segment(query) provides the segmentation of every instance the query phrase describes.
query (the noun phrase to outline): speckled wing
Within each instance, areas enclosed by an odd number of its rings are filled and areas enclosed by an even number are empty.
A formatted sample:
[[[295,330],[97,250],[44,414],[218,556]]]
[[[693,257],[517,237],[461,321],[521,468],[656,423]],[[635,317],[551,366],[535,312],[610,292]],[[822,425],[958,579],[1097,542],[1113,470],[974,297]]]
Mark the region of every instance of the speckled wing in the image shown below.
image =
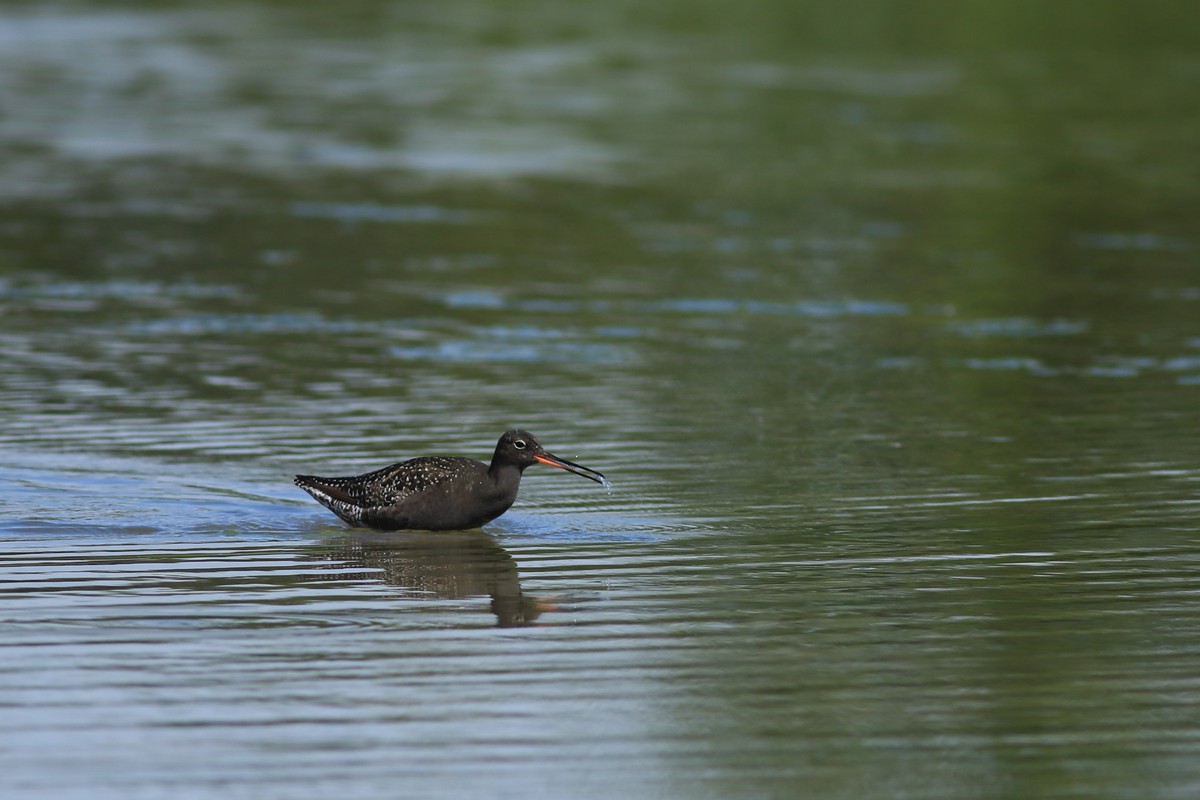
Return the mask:
[[[325,502],[315,491],[328,496],[330,500],[364,509],[393,506],[452,479],[463,472],[465,465],[476,465],[471,459],[454,457],[430,456],[408,460],[359,476],[337,477],[296,476],[296,484],[309,491],[320,501]]]

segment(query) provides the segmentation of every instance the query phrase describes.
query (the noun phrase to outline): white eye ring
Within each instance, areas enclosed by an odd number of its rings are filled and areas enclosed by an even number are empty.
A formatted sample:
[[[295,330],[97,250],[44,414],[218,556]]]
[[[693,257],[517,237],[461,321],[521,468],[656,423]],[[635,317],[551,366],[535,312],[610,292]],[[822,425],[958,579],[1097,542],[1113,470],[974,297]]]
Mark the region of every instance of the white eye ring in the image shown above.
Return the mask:
[[[525,449],[527,445],[523,439],[518,439],[513,442],[514,447],[519,450]]]

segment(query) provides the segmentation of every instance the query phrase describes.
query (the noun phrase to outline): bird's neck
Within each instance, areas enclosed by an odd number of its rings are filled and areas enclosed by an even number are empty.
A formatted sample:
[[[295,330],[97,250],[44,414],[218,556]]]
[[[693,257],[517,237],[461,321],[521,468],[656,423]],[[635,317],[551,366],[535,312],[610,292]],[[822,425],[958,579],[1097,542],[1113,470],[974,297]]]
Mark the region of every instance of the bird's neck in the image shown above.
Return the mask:
[[[512,464],[497,465],[493,464],[489,468],[488,472],[489,476],[498,489],[505,490],[511,489],[515,491],[515,489],[519,484],[522,473],[522,469],[516,465]]]

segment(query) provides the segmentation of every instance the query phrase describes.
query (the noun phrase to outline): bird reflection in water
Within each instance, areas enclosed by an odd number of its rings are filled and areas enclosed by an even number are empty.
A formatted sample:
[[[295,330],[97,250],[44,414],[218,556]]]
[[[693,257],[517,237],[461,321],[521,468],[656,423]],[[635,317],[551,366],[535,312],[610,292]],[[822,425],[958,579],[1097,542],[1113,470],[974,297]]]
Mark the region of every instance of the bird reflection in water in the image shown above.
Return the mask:
[[[543,612],[553,609],[553,605],[525,595],[520,586],[517,564],[509,552],[483,530],[429,533],[411,532],[377,533],[357,533],[340,536],[321,552],[321,559],[339,562],[338,567],[362,566],[383,572],[370,572],[370,578],[381,578],[387,584],[442,599],[460,599],[489,596],[498,627],[518,627],[532,625]]]

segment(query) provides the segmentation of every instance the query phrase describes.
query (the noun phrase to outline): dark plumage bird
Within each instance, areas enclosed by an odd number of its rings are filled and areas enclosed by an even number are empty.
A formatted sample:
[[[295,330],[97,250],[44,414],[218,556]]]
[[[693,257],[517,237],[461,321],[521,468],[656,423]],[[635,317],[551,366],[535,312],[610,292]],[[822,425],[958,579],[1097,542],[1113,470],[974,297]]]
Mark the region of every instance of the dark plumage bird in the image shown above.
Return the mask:
[[[582,476],[607,486],[608,480],[600,473],[546,452],[531,433],[521,430],[511,430],[500,436],[490,464],[467,458],[442,456],[418,457],[358,476],[338,477],[295,476],[295,483],[350,525],[385,530],[455,530],[479,527],[504,513],[515,502],[523,469],[537,463],[550,465]]]

